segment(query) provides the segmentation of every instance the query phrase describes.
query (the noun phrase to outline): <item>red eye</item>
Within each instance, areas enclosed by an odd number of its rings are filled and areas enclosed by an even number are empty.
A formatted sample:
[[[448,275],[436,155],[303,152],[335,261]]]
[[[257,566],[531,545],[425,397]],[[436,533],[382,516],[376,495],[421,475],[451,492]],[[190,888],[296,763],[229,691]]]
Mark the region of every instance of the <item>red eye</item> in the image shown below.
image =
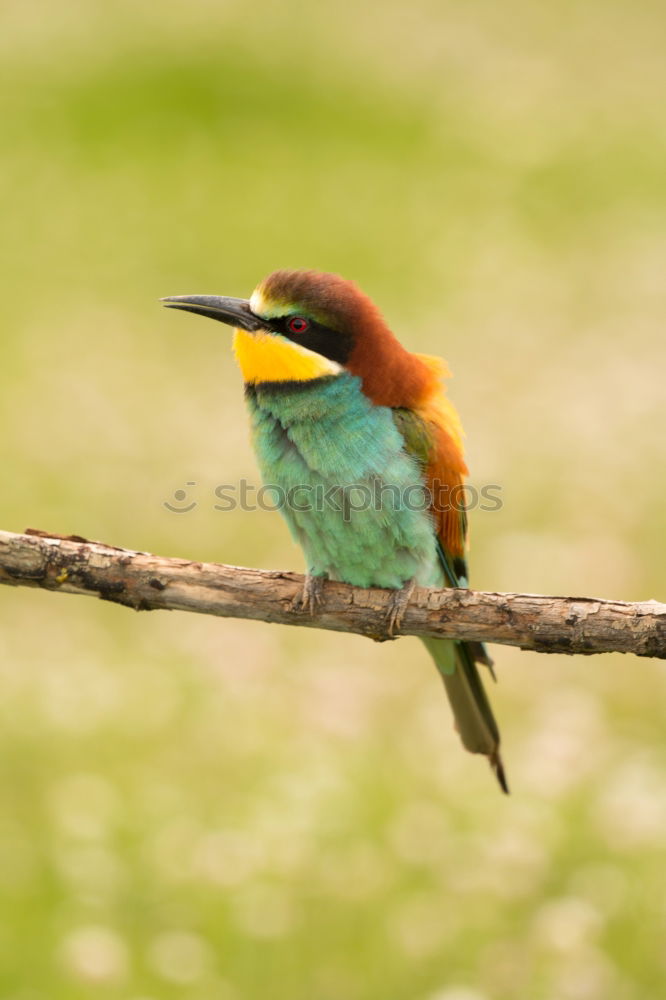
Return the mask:
[[[302,334],[307,331],[309,324],[305,318],[301,317],[293,317],[288,322],[288,327],[291,332],[295,334]]]

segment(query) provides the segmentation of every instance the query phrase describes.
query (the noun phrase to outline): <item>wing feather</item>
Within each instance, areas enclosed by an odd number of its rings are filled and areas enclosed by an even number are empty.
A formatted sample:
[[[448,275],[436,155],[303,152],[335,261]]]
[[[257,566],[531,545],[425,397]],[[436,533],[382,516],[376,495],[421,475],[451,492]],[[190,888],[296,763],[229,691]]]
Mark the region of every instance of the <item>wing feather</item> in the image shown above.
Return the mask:
[[[467,472],[460,444],[445,424],[446,410],[438,399],[417,410],[401,408],[393,409],[394,421],[403,438],[405,449],[417,462],[422,470],[431,501],[430,509],[437,536],[440,559],[448,584],[455,587],[467,586],[467,569],[464,555],[467,531],[467,521],[464,505],[464,477]]]

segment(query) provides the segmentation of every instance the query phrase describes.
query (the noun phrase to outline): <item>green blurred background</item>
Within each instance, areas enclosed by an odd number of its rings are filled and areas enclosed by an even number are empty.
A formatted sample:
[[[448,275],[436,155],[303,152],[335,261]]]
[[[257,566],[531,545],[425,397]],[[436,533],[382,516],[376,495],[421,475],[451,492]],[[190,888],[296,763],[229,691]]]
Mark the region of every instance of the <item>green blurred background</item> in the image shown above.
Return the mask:
[[[2,528],[38,527],[170,555],[260,566],[302,568],[278,514],[215,511],[214,486],[258,477],[247,435],[240,382],[223,327],[159,309],[158,296],[190,292],[248,295],[259,278],[276,267],[312,266],[352,276],[376,299],[408,347],[445,355],[456,376],[449,388],[466,425],[472,483],[501,485],[503,509],[472,514],[472,581],[481,588],[641,599],[664,597],[664,349],[666,169],[666,23],[662,3],[394,2],[320,4],[123,0],[3,0],[0,28]],[[666,992],[666,752],[663,735],[666,676],[661,663],[628,657],[548,657],[495,648],[499,683],[492,693],[503,728],[512,797],[500,797],[483,762],[461,752],[435,672],[416,639],[378,646],[360,638],[179,614],[138,615],[100,602],[6,588],[0,595],[0,997],[4,1000],[264,1000],[652,1000]],[[164,508],[181,488],[198,507],[181,515]]]

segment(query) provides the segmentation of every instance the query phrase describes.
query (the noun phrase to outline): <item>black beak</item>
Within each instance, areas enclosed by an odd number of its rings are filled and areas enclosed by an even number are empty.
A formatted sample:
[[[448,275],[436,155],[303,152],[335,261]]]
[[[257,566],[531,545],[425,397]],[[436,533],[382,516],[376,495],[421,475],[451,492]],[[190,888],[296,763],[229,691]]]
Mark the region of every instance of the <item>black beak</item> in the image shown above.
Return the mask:
[[[161,300],[166,307],[188,311],[220,321],[231,326],[252,332],[267,328],[266,323],[253,313],[247,300],[232,297],[197,295],[191,296],[180,296],[166,297]]]

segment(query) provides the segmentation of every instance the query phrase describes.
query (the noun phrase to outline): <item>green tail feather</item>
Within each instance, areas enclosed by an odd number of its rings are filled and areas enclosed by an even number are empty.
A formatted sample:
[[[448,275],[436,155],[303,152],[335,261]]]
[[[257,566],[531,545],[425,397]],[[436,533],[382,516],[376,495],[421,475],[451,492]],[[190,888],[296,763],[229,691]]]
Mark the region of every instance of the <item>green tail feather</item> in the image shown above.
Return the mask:
[[[508,794],[508,786],[500,753],[500,734],[476,664],[481,662],[489,666],[487,654],[481,644],[426,638],[422,640],[428,649],[442,677],[454,716],[456,728],[466,749],[471,752],[486,755],[503,791]]]

